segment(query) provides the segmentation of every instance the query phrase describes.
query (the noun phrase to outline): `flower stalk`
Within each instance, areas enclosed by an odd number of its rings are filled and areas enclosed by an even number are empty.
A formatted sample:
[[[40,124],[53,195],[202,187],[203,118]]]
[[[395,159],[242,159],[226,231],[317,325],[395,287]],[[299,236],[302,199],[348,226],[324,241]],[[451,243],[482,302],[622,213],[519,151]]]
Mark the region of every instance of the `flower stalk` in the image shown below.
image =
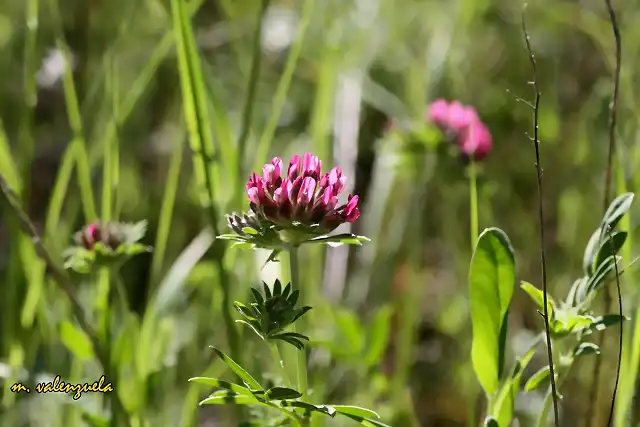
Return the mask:
[[[298,390],[302,395],[302,399],[306,398],[308,385],[307,384],[307,370],[306,351],[303,349],[297,352],[297,366],[296,370],[297,374],[297,380]],[[299,279],[299,270],[298,247],[291,247],[289,251],[290,265],[290,277],[292,289],[293,291],[298,290],[300,286]],[[292,332],[296,332],[295,322],[292,326]]]

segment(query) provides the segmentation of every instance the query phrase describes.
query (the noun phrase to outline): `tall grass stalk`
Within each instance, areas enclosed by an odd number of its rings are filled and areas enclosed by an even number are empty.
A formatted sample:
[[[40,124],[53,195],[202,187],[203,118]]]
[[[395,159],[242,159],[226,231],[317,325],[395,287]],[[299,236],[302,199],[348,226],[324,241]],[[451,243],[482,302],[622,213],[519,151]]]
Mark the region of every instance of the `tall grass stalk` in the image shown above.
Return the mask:
[[[315,4],[315,0],[304,0],[295,40],[292,45],[283,71],[273,98],[271,112],[264,130],[260,138],[257,149],[257,153],[254,162],[255,168],[259,170],[267,156],[284,106],[287,99],[288,92],[295,72],[299,56],[300,56],[307,29],[310,23]]]
[[[171,7],[174,33],[177,41],[178,59],[178,66],[182,91],[184,113],[190,138],[191,147],[194,153],[194,167],[197,181],[201,189],[201,195],[204,205],[207,209],[210,224],[215,234],[219,235],[219,218],[216,205],[215,192],[213,177],[217,175],[217,168],[213,160],[214,147],[209,118],[209,109],[199,56],[196,48],[192,26],[188,16],[185,11],[184,0],[171,0]],[[224,262],[225,246],[217,242],[214,245],[219,282],[223,293],[223,297],[220,303],[232,357],[237,360],[239,347],[238,334],[231,313],[232,302],[230,294],[231,290],[228,273]]]

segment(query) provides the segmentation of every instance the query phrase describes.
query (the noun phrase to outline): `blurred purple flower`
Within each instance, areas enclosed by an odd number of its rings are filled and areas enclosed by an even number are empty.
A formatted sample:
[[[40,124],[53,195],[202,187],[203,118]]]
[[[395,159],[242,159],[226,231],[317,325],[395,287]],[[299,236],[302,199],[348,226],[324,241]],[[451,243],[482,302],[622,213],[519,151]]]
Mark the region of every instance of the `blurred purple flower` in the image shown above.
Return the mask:
[[[339,205],[338,197],[343,191],[346,180],[339,167],[334,167],[330,172],[322,174],[322,161],[310,153],[305,153],[302,159],[297,155],[293,156],[286,171],[286,176],[282,178],[283,160],[277,157],[263,167],[262,177],[255,173],[250,176],[246,186],[247,194],[253,210],[261,213],[264,218],[280,226],[292,225],[295,221],[307,226],[319,226],[319,231],[328,232],[346,222],[354,222],[360,215],[357,195],[349,195],[346,203]]]
[[[443,99],[437,99],[427,108],[427,120],[437,126],[446,133],[454,138],[459,148],[464,155],[479,160],[483,159],[492,149],[492,136],[486,125],[481,121],[474,107],[462,105],[459,101],[448,102]]]

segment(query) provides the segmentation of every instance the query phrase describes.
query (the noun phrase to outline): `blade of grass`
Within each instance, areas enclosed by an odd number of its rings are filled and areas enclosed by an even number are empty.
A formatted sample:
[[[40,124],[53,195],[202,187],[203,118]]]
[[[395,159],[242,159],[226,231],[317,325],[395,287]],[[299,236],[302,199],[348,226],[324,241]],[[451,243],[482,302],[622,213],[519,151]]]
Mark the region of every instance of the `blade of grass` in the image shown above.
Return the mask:
[[[278,84],[273,100],[273,107],[265,128],[260,138],[254,160],[254,168],[260,170],[267,157],[270,146],[274,137],[281,113],[287,98],[288,91],[292,81],[294,73],[296,69],[298,59],[301,53],[305,35],[311,19],[315,4],[315,0],[305,0],[303,5],[297,33],[286,62],[284,70]]]
[[[184,0],[171,0],[171,6],[173,21],[173,28],[177,42],[178,60],[178,66],[182,91],[183,107],[193,153],[194,170],[197,182],[201,188],[201,201],[207,209],[210,224],[215,235],[219,235],[218,218],[215,196],[214,178],[217,174],[217,168],[213,160],[214,146],[206,96],[206,89],[202,75],[202,69],[200,63],[200,58],[196,49],[193,31],[189,18],[185,13]],[[223,259],[225,250],[223,244],[215,244],[216,249],[215,253],[223,294],[221,310],[233,359],[238,358],[238,351],[237,332],[231,314],[231,308],[230,285]]]
[[[179,182],[184,146],[184,138],[180,137],[175,146],[171,156],[165,184],[165,189],[162,200],[159,216],[158,228],[155,240],[154,249],[151,265],[151,277],[148,294],[151,296],[159,282],[170,232],[176,196],[179,190]]]
[[[259,78],[262,54],[261,45],[262,30],[264,18],[264,14],[268,8],[271,0],[261,0],[261,6],[258,12],[257,23],[253,38],[253,53],[250,73],[248,79],[248,89],[243,111],[241,130],[238,142],[237,182],[239,185],[245,177],[243,166],[247,142],[250,134],[253,115],[253,111]],[[238,196],[242,198],[242,193],[237,191]]]

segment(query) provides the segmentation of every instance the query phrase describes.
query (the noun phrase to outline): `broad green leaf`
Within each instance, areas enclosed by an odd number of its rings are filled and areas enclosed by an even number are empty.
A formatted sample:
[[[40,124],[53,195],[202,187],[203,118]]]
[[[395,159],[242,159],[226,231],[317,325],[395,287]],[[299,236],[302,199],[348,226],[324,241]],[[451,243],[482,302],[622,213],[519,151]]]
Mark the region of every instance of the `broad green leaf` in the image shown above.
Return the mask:
[[[490,228],[483,231],[479,236],[471,262],[469,278],[471,314],[473,330],[472,355],[473,367],[480,383],[487,394],[493,394],[498,390],[500,375],[502,368],[504,349],[501,342],[510,301],[513,295],[515,283],[515,262],[514,253],[508,238],[502,230],[495,228]]]
[[[389,304],[380,308],[375,315],[368,328],[368,334],[367,346],[364,357],[364,364],[367,366],[372,366],[378,364],[384,355],[389,341],[392,311],[392,308]]]
[[[525,385],[525,391],[531,391],[536,389],[544,385],[548,379],[550,375],[550,369],[548,365],[539,370],[529,379]]]
[[[614,229],[620,220],[629,210],[633,202],[634,197],[634,193],[629,192],[621,195],[612,201],[605,214],[603,219],[603,223],[609,226],[610,229]]]
[[[236,374],[253,390],[261,390],[263,389],[259,382],[254,378],[243,368],[237,363],[224,353],[216,348],[212,346],[210,346],[216,353],[220,359],[226,363],[232,371]]]
[[[617,255],[620,250],[626,241],[628,233],[623,231],[619,231],[604,236],[596,257],[594,261],[594,269],[597,270],[600,265],[608,258],[613,255]]]
[[[64,320],[60,326],[60,331],[61,341],[74,356],[80,359],[87,360],[92,359],[95,357],[92,343],[86,333],[70,321]]]
[[[522,281],[520,286],[530,297],[538,307],[541,312],[544,312],[544,296],[543,291],[537,288],[529,282]],[[547,308],[549,313],[549,317],[551,320],[554,316],[555,308],[555,303],[552,297],[547,294]]]
[[[193,377],[188,380],[189,382],[193,382],[207,385],[211,387],[223,389],[239,394],[244,395],[250,396],[254,396],[251,390],[240,385],[217,379],[213,378],[203,377]]]
[[[267,399],[272,400],[280,400],[297,399],[303,395],[297,391],[293,389],[282,387],[274,387],[265,392]]]
[[[343,414],[348,414],[362,417],[367,418],[380,418],[379,414],[373,411],[368,409],[350,405],[332,405],[337,412]]]
[[[573,353],[574,357],[582,356],[587,355],[593,354],[600,355],[600,348],[596,344],[587,342],[582,342],[575,348]]]

